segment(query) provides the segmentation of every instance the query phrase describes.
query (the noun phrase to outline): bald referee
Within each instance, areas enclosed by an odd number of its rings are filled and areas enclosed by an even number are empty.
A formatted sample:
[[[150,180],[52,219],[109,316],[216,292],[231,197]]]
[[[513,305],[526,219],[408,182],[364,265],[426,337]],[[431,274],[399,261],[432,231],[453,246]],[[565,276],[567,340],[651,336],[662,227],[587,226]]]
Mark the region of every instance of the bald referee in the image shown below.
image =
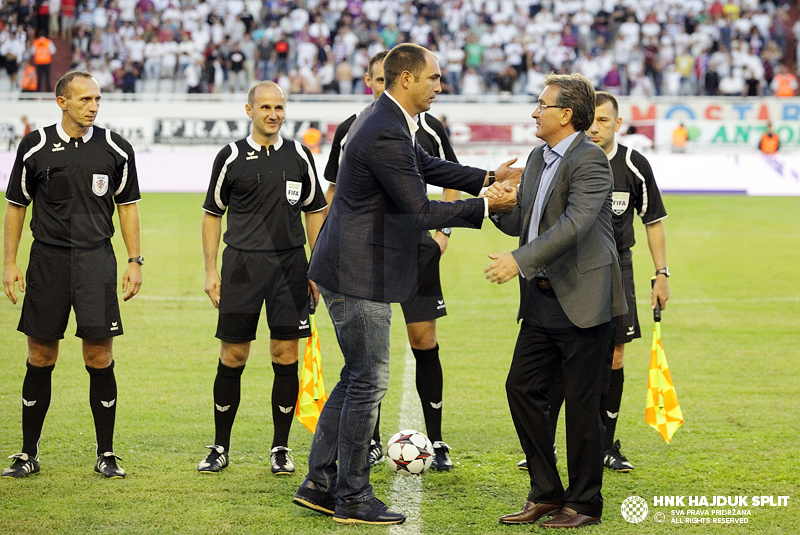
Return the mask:
[[[239,404],[241,376],[250,353],[251,342],[255,339],[261,310],[266,305],[274,379],[272,391],[273,439],[270,455],[271,472],[277,475],[289,475],[296,470],[289,456],[288,439],[299,389],[298,373],[298,339],[309,337],[309,292],[318,300],[316,288],[308,279],[301,213],[305,216],[307,240],[312,251],[323,220],[326,202],[318,181],[311,152],[298,142],[281,138],[280,131],[286,116],[286,95],[281,87],[270,81],[262,81],[250,88],[245,109],[252,122],[252,135],[223,147],[216,157],[205,203],[202,231],[206,273],[205,290],[219,314],[216,337],[221,340],[221,352],[213,391],[216,438],[207,456],[198,466],[200,473],[216,473],[228,465],[232,428]],[[221,234],[221,217],[228,213],[221,277],[217,269],[217,259]]]
[[[27,286],[18,329],[27,335],[28,347],[27,370],[22,389],[23,451],[12,456],[13,464],[2,472],[3,478],[20,478],[40,471],[39,440],[51,397],[51,377],[59,352],[59,340],[63,338],[71,308],[75,310],[78,337],[82,339],[83,358],[90,377],[90,404],[94,419],[97,444],[95,471],[109,478],[125,478],[126,472],[118,464],[113,445],[117,393],[112,348],[113,337],[123,334],[116,291],[117,279],[116,259],[110,240],[114,232],[112,216],[116,205],[128,260],[122,283],[123,299],[127,301],[138,293],[142,282],[138,202],[140,197],[133,149],[127,141],[114,132],[94,126],[101,97],[99,84],[88,72],[73,71],[64,75],[56,84],[56,101],[62,112],[61,122],[30,133],[21,140],[6,194],[8,203],[4,225],[4,289],[8,298],[16,305],[15,284],[25,292],[25,279],[17,265],[17,254],[27,207],[33,202],[31,228],[34,239],[27,271]]]

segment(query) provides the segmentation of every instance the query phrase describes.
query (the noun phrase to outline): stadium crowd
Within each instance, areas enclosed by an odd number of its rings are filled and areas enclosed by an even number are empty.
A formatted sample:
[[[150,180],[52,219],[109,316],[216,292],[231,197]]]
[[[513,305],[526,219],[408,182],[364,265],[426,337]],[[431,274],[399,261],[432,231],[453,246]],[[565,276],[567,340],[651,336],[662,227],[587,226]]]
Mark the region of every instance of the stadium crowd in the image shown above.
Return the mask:
[[[549,72],[582,72],[596,87],[618,95],[766,95],[793,96],[798,88],[794,67],[798,54],[793,48],[800,40],[800,22],[790,0],[341,0],[293,1],[285,0],[3,0],[0,12],[0,60],[3,74],[16,89],[31,90],[31,76],[42,69],[37,63],[47,58],[44,41],[36,46],[37,37],[57,35],[72,48],[70,68],[91,70],[104,91],[141,92],[170,91],[195,93],[244,91],[256,80],[274,80],[293,93],[364,93],[363,76],[370,56],[404,41],[426,46],[439,57],[444,93],[465,95],[498,94],[537,95],[542,91],[544,75]]]

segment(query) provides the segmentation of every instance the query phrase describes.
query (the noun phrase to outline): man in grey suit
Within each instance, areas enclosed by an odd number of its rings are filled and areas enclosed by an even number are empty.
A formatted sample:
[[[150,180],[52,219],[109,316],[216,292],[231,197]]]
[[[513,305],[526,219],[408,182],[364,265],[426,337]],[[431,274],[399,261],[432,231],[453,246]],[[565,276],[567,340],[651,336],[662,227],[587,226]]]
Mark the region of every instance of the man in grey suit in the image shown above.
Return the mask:
[[[519,177],[520,170],[510,169],[513,159],[492,172],[466,167],[427,155],[416,142],[417,124],[412,117],[428,109],[441,89],[439,63],[431,52],[417,45],[403,44],[394,48],[384,60],[385,92],[364,110],[352,125],[337,176],[336,194],[312,256],[308,277],[316,283],[326,303],[346,363],[318,421],[309,456],[309,472],[292,502],[333,517],[337,523],[397,524],[405,520],[404,515],[390,510],[373,494],[367,454],[379,407],[387,389],[389,378],[389,337],[392,302],[406,301],[415,286],[421,230],[448,227],[480,227],[488,213],[509,211],[516,203],[514,190],[492,199],[482,198],[449,202],[428,200],[425,183],[478,194],[484,185]]]
[[[532,117],[537,121],[537,136],[547,143],[533,150],[527,161],[514,210],[508,214],[491,216],[502,232],[520,237],[520,247],[512,252],[490,256],[492,261],[485,271],[489,281],[503,283],[520,274],[521,304],[518,316],[522,323],[506,385],[511,414],[530,468],[531,489],[522,511],[500,517],[501,524],[530,523],[555,512],[556,516],[540,525],[551,528],[569,528],[598,523],[602,512],[603,426],[598,409],[609,372],[614,319],[626,310],[611,218],[612,177],[606,156],[582,133],[593,123],[595,94],[590,82],[580,74],[564,75],[550,74]],[[567,453],[569,484],[565,491],[557,472],[548,409],[547,393],[562,367],[565,381]],[[488,195],[503,193],[503,186],[493,186]]]

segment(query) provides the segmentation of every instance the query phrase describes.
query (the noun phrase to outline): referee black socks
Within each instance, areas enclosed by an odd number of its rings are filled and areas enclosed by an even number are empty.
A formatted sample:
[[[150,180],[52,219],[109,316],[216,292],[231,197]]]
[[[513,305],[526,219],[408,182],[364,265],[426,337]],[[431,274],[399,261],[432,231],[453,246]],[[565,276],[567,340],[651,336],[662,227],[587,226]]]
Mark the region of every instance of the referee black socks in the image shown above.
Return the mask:
[[[604,449],[607,450],[611,449],[614,442],[615,431],[621,404],[621,400],[623,392],[624,376],[624,367],[617,369],[612,369],[610,379],[608,393],[605,406],[602,412],[603,421],[606,427],[605,444]]]
[[[113,452],[113,439],[117,402],[117,386],[114,373],[114,361],[108,367],[100,369],[85,367],[90,376],[90,387],[89,398],[95,425],[98,456],[106,452]]]
[[[292,422],[294,417],[295,407],[299,391],[298,362],[285,365],[272,363],[274,375],[271,401],[274,430],[272,448],[279,446],[287,446]]]
[[[428,438],[433,442],[442,440],[442,408],[443,386],[443,375],[439,355],[439,348],[438,343],[434,348],[425,350],[412,349],[416,362],[416,386],[421,401]]]
[[[244,366],[236,368],[225,366],[220,360],[213,390],[215,408],[214,412],[215,426],[215,445],[223,446],[225,450],[229,452],[231,432],[240,401],[241,387],[241,376],[244,370]]]
[[[35,459],[38,455],[38,446],[44,421],[51,401],[51,386],[52,372],[55,366],[36,367],[27,362],[27,370],[22,389],[22,399],[23,403],[22,414],[23,444],[22,451]]]

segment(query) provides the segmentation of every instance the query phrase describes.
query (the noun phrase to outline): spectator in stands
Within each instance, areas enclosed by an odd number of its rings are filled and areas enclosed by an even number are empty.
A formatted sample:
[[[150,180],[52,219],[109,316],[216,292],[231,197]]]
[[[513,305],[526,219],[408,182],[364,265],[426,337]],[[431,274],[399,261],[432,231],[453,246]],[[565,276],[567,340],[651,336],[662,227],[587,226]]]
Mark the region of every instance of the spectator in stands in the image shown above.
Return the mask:
[[[778,65],[778,72],[774,77],[772,81],[771,88],[775,95],[779,97],[793,97],[798,88],[798,81],[794,74],[790,72],[788,68],[785,64],[782,63]]]

